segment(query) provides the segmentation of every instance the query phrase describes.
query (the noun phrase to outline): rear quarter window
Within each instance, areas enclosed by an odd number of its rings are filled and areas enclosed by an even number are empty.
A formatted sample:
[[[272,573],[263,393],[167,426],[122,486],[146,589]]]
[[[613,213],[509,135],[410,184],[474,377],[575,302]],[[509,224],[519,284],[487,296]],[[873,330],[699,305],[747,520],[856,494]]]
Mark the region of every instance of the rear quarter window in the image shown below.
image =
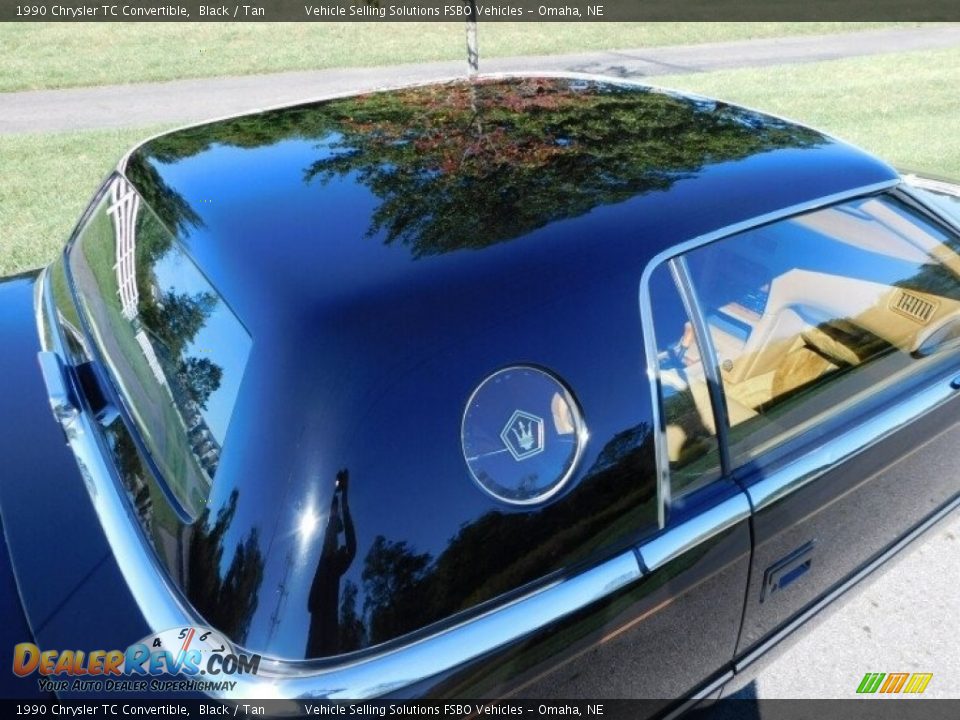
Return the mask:
[[[691,320],[667,264],[662,264],[655,269],[650,278],[650,291],[654,312],[654,334],[657,352],[658,386],[666,459],[670,474],[671,494],[674,499],[698,489],[718,478],[721,471],[718,441],[703,354],[696,339]]]

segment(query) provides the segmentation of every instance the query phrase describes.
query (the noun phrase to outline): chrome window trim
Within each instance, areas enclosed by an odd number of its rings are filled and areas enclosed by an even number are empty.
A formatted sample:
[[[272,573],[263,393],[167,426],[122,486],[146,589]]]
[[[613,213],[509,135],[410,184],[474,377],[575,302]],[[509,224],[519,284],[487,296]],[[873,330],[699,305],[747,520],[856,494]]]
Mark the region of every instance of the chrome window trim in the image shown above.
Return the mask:
[[[640,547],[629,549],[584,572],[556,580],[512,601],[489,609],[480,615],[374,653],[325,661],[290,661],[263,657],[258,676],[238,676],[234,691],[221,693],[220,698],[305,698],[360,699],[380,696],[454,669],[608,597],[749,516],[750,506],[745,494],[740,493],[704,513],[670,529]],[[94,506],[128,588],[150,628],[156,632],[178,626],[203,624],[188,602],[170,582],[132,512],[115,471],[99,444],[95,420],[83,409],[62,424]],[[43,282],[41,306],[37,308],[37,325],[50,340],[42,348],[63,358],[62,338],[50,319],[56,313],[50,283]]]
[[[939,222],[945,225],[956,233],[960,234],[960,222],[948,215],[944,214],[943,210],[933,205],[926,199],[914,191],[915,188],[932,192],[946,194],[956,197],[960,197],[960,186],[950,185],[944,182],[931,180],[914,175],[904,177],[904,183],[897,189]]]
[[[913,173],[908,173],[903,176],[904,183],[909,187],[915,187],[945,194],[957,197],[960,197],[960,186],[948,181],[934,178],[927,177]]]
[[[859,424],[845,433],[751,486],[747,490],[667,531],[637,549],[645,568],[651,572],[747,517],[812,482],[832,468],[875,446],[897,431],[958,395],[956,370],[945,370],[925,387],[905,400]],[[698,247],[772,221],[858,197],[896,188],[914,200],[934,218],[959,233],[960,226],[912,192],[905,182],[889,181],[841,193],[717,231],[680,244],[660,254],[649,262],[641,278],[640,304],[648,373],[653,401],[658,472],[669,484],[669,465],[661,461],[667,457],[665,439],[660,421],[659,382],[648,280],[656,267]],[[735,663],[735,673],[740,673],[829,604],[883,564],[929,528],[960,507],[960,494],[872,561]],[[669,485],[657,496],[669,501],[671,494]],[[700,351],[710,353],[716,367],[716,357],[711,344]],[[678,287],[682,290],[684,267],[681,263]],[[668,505],[660,509],[661,516],[669,515]],[[727,675],[721,678],[720,685],[731,677]],[[960,190],[960,186],[951,186],[952,191]]]
[[[341,664],[318,667],[314,661],[287,661],[264,658],[261,668],[267,671],[258,677],[238,676],[237,695],[243,697],[321,697],[357,699],[378,696],[458,666],[612,594],[750,516],[750,497],[743,492],[664,532],[634,550],[628,550],[583,573],[558,580],[478,616],[401,645],[355,659],[345,658]],[[65,429],[92,500],[128,586],[149,625],[156,631],[200,621],[167,578],[130,510],[128,502],[98,444],[94,419],[84,412],[66,422]],[[640,279],[639,304],[653,411],[657,473],[658,526],[666,528],[670,503],[669,470],[659,408],[659,383],[648,283],[653,270],[663,262],[695,248],[751,228],[828,205],[897,187],[899,178],[826,196],[733,224],[686,241],[658,254],[646,265]],[[673,91],[632,81],[589,74],[548,72],[544,73],[502,73],[479,76],[483,79],[515,77],[556,77],[602,81],[669,93]],[[48,285],[40,290],[44,297],[37,309],[39,333],[61,357],[65,357],[56,323],[45,321],[53,305]],[[898,544],[890,555],[959,504],[959,498]],[[149,141],[177,130],[162,131],[132,147],[119,161],[116,172],[124,175],[130,155]],[[385,90],[465,79],[458,76],[379,88]],[[222,120],[294,105],[284,103],[271,108],[261,108],[225,116]],[[304,101],[316,102],[357,95],[346,91]],[[784,493],[796,489],[798,474],[794,470],[792,484],[785,485]],[[214,120],[186,124],[179,129],[202,126]],[[880,559],[850,582],[872,570]],[[773,502],[783,494],[771,494],[768,502]],[[679,93],[686,97],[703,97],[692,93]],[[713,366],[717,355],[710,351]]]
[[[76,413],[60,422],[76,460],[82,477],[121,571],[145,616],[148,610],[133,591],[135,587],[161,590],[155,596],[144,596],[144,600],[160,600],[156,603],[147,603],[153,619],[160,623],[169,623],[163,629],[177,626],[187,619],[192,625],[196,619],[187,610],[179,595],[166,580],[166,573],[152,551],[128,503],[126,494],[109,469],[107,460],[97,441],[97,420],[82,406]],[[64,365],[68,356],[56,320],[56,308],[51,286],[46,280],[49,270],[45,270],[42,304],[36,311],[38,327],[53,330],[41,338],[41,351],[54,353]],[[151,628],[158,629],[151,622]]]
[[[735,234],[801,213],[815,210],[847,200],[870,195],[889,190],[902,184],[899,178],[863,186],[825,196],[732,224],[677,244],[659,253],[647,263],[641,275],[638,296],[643,340],[646,359],[646,371],[651,392],[652,424],[655,430],[654,440],[655,458],[657,469],[657,515],[662,530],[669,520],[671,497],[668,456],[665,432],[660,410],[660,384],[656,342],[653,331],[653,315],[649,284],[653,271],[661,264],[697,248]],[[716,363],[715,356],[711,362]]]
[[[689,316],[698,345],[714,417],[715,435],[718,445],[718,454],[720,461],[721,476],[727,476],[731,471],[728,437],[728,414],[721,379],[718,356],[710,334],[698,295],[690,277],[688,265],[684,256],[676,256],[669,261],[680,294]]]
[[[922,389],[899,401],[895,405],[869,417],[838,437],[834,438],[748,487],[747,492],[755,509],[760,510],[814,481],[839,464],[846,462],[882,442],[896,432],[958,395],[958,390],[952,386],[958,371],[954,369],[945,372]]]
[[[257,676],[237,676],[234,690],[217,695],[224,698],[296,698],[364,699],[381,696],[459,667],[618,592],[645,575],[637,552],[631,548],[585,571],[553,581],[511,601],[493,607],[479,615],[413,638],[407,643],[392,643],[378,652],[313,661],[290,661],[263,656]],[[149,628],[155,632],[182,626],[205,624],[167,576],[135,517],[110,461],[100,447],[95,419],[84,409],[61,422],[89,494],[122,575]],[[53,326],[54,301],[49,283],[44,283],[42,305],[36,309],[37,324],[43,338],[44,329]],[[53,342],[44,343],[42,350],[66,357],[58,330],[45,336]]]
[[[477,616],[381,652],[318,667],[316,661],[291,661],[263,658],[261,676],[240,678],[232,697],[319,697],[357,699],[382,695],[451,669],[513,641],[616,592],[750,516],[751,506],[747,493],[740,493],[632,550],[628,550],[585,572],[558,580]],[[96,441],[95,420],[83,412],[69,422],[68,437],[90,495],[131,592],[152,630],[201,623],[176,589],[171,586],[131,513],[126,499]],[[649,294],[649,277],[659,264],[690,250],[734,234],[799,213],[895,187],[901,182],[895,179],[808,201],[728,226],[683,242],[657,255],[645,267],[640,280],[639,304],[652,401],[658,481],[657,486],[658,520],[661,530],[666,527],[670,502],[669,476],[659,408],[659,382]],[[641,84],[589,75],[569,73],[543,73],[552,77],[580,77],[634,85]],[[41,335],[53,335],[55,348],[63,358],[59,335],[40,319]],[[117,168],[123,173],[127,160],[142,142],[123,157]],[[48,287],[43,289],[47,311],[53,306]],[[356,93],[343,93],[319,99],[350,97]],[[530,76],[506,73],[491,77]],[[709,355],[715,366],[716,354],[711,350]]]
[[[50,271],[49,267],[45,267],[40,271],[35,282],[33,300],[33,305],[35,317],[35,321],[37,325],[40,344],[43,349],[50,349],[53,345],[53,330],[47,321],[45,312],[43,312],[46,293],[45,289],[47,284]]]

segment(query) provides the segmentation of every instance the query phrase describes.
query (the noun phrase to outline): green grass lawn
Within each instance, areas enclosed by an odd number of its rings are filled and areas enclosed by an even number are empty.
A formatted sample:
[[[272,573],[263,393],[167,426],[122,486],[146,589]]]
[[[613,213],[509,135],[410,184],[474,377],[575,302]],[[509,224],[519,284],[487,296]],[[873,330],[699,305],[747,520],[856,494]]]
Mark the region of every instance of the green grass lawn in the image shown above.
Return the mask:
[[[960,115],[960,48],[839,60],[821,63],[747,69],[650,79],[657,84],[717,96],[805,122],[857,144],[899,166],[960,178],[960,137],[957,120]],[[99,182],[131,144],[157,130],[143,129],[77,132],[56,134],[0,136],[0,229],[0,276],[49,262],[59,250]]]
[[[129,146],[157,130],[137,129],[18,135],[0,135],[0,276],[48,263],[62,247],[74,225],[100,184]]]
[[[648,79],[652,84],[695,92],[763,110],[811,125],[871,151],[900,168],[926,171],[960,179],[960,52],[960,48],[865,57],[819,63],[743,69]]]
[[[0,92],[35,89],[69,87],[354,66],[372,66],[465,58],[464,23],[415,23],[0,23]],[[645,47],[860,30],[913,23],[495,23],[480,24],[481,57],[551,54],[592,50]]]

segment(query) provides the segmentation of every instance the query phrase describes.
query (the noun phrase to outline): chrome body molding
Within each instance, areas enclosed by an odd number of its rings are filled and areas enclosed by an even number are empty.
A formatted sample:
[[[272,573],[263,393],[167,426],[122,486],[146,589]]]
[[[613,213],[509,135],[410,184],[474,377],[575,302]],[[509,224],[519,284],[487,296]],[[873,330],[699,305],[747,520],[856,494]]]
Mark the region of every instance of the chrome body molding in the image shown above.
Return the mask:
[[[223,695],[229,698],[306,698],[361,699],[385,695],[430,677],[451,670],[602,599],[643,576],[635,552],[627,551],[585,572],[552,583],[514,601],[436,633],[382,652],[322,667],[308,661],[287,661],[263,657],[258,676],[237,676],[234,691]],[[149,626],[156,632],[181,626],[203,624],[169,583],[129,510],[125,496],[116,485],[92,434],[96,431],[86,412],[63,425],[89,492],[125,580]]]
[[[658,516],[661,533],[637,548],[626,550],[587,570],[545,583],[510,601],[491,606],[483,612],[364,652],[323,660],[288,660],[263,656],[257,676],[237,676],[237,685],[224,697],[361,699],[388,695],[429,678],[453,671],[495,650],[522,639],[563,618],[609,597],[673,560],[750,517],[752,505],[768,504],[816,477],[837,462],[870,446],[870,438],[896,429],[953,394],[946,382],[913,397],[909,403],[870,420],[812,456],[809,467],[796,464],[752,487],[673,527],[668,527],[670,496],[667,456],[657,398],[659,381],[648,282],[657,265],[686,251],[752,227],[844,200],[890,189],[898,180],[853,189],[729,226],[682,243],[655,257],[643,270],[639,295],[648,377],[651,384],[658,473]],[[42,361],[54,412],[63,428],[95,510],[125,582],[148,626],[156,632],[187,625],[206,624],[171,581],[141,528],[106,449],[96,420],[86,408],[71,406],[71,378],[64,365],[67,356],[50,285],[44,273],[37,299],[37,322],[44,352]]]
[[[151,628],[157,631],[200,621],[188,611],[189,604],[167,583],[165,571],[156,559],[127,500],[126,493],[115,476],[113,468],[99,445],[97,421],[87,410],[77,407],[73,413],[58,419],[76,460],[91,500],[124,578]],[[62,367],[67,356],[56,320],[56,310],[49,283],[45,282],[48,271],[44,271],[42,307],[37,309],[37,320],[41,335],[41,357],[55,355]]]
[[[386,695],[428,678],[448,672],[614,594],[649,573],[749,517],[752,507],[747,495],[741,492],[633,549],[621,553],[584,572],[553,581],[511,601],[464,620],[367,653],[317,661],[262,657],[258,676],[240,676],[229,698],[304,698],[361,699]],[[81,408],[61,421],[92,501],[127,586],[150,628],[157,632],[179,626],[205,624],[181,593],[172,585],[138,523],[107,453],[101,448],[96,419]],[[660,262],[686,250],[759,224],[851,197],[890,188],[886,182],[792,208],[689,241],[647,265],[641,283],[641,306],[648,356],[655,361],[651,310],[646,289],[651,271]],[[36,319],[44,351],[56,353],[61,364],[67,356],[59,330],[51,288],[45,277]],[[669,499],[669,486],[664,463],[659,463],[662,481],[659,496],[661,526],[665,525]],[[654,390],[658,381],[655,364],[647,369]]]
[[[943,180],[920,176],[912,173],[908,173],[903,176],[904,183],[909,186],[930,190],[958,197],[960,197],[960,187],[953,183]]]
[[[330,661],[292,661],[263,657],[256,676],[237,676],[234,691],[222,695],[226,698],[304,698],[363,699],[385,695],[430,677],[456,669],[478,657],[528,635],[549,624],[609,596],[642,577],[643,573],[636,553],[631,548],[580,574],[561,578],[481,614],[404,643],[395,643],[383,650]],[[187,625],[203,625],[203,621],[171,583],[142,532],[110,461],[100,448],[96,420],[84,409],[60,419],[95,509],[125,581],[147,624],[155,632]],[[58,331],[40,335],[46,338],[41,354],[49,365],[51,360],[63,362],[64,352]],[[47,286],[36,318],[40,327],[55,328],[52,296]]]
[[[677,557],[715,536],[750,516],[751,510],[750,503],[745,494],[741,492],[709,509],[674,527],[640,546],[639,553],[645,569],[651,572]]]
[[[261,663],[261,673],[256,683],[242,688],[240,692],[255,697],[272,696],[275,692],[284,697],[320,697],[338,699],[373,697],[391,693],[419,681],[457,668],[473,659],[526,636],[547,625],[610,595],[640,578],[642,573],[634,551],[626,551],[587,571],[555,582],[507,604],[496,607],[481,615],[418,640],[351,663],[347,661],[327,671],[274,677],[266,676]],[[292,670],[297,664],[287,663]]]
[[[917,189],[960,197],[960,186],[954,185],[944,182],[912,175],[904,176],[904,183],[900,186],[900,191],[935,217],[942,223],[947,225],[960,234],[960,224],[953,217],[932,205],[927,199],[914,190]]]
[[[815,480],[834,467],[866,451],[892,434],[956,395],[958,391],[950,385],[957,373],[953,372],[886,410],[871,417],[852,429],[748,487],[747,491],[755,510],[761,510]]]
[[[78,412],[76,405],[72,399],[69,387],[66,380],[64,367],[59,355],[50,351],[41,351],[38,356],[39,364],[52,411],[56,419],[62,423],[72,420]]]
[[[611,595],[643,577],[648,567],[651,571],[749,516],[750,505],[742,492],[698,516],[667,531],[636,550],[627,550],[584,572],[556,580],[510,602],[492,608],[479,615],[403,643],[396,643],[381,651],[330,661],[292,661],[263,657],[258,676],[238,676],[234,690],[224,696],[231,698],[305,698],[360,699],[386,695],[430,677],[455,669],[487,653],[515,641]],[[150,628],[157,632],[174,627],[204,623],[170,582],[139,526],[113,468],[99,445],[95,418],[83,409],[61,421],[92,501],[128,587]],[[44,350],[63,358],[64,349],[53,321],[53,297],[48,286],[43,293],[43,310],[38,312],[38,324],[46,329]]]
[[[892,180],[852,189],[789,207],[722,228],[686,241],[661,252],[648,262],[641,275],[638,297],[646,362],[646,373],[650,384],[654,443],[658,477],[657,490],[658,518],[661,529],[668,523],[671,500],[668,455],[663,420],[660,413],[660,384],[649,282],[654,270],[663,263],[696,248],[752,228],[805,212],[811,211],[843,201],[892,189],[902,184],[900,180]]]

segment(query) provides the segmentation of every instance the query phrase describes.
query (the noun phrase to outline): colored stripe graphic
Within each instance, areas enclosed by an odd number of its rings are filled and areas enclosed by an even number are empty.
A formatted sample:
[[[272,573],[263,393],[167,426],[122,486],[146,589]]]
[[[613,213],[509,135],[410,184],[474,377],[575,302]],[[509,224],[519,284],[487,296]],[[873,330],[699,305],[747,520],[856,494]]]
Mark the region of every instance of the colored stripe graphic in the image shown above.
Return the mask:
[[[866,673],[859,686],[857,689],[857,693],[868,694],[875,693],[886,674],[882,673]]]
[[[899,693],[906,682],[910,673],[890,673],[880,689],[880,693]]]
[[[933,677],[932,673],[868,673],[864,675],[856,691],[859,694],[872,694],[878,691],[882,694],[890,694],[905,693],[918,694],[923,693]]]
[[[911,677],[903,693],[923,693],[932,678],[933,674],[931,673],[914,673]]]

